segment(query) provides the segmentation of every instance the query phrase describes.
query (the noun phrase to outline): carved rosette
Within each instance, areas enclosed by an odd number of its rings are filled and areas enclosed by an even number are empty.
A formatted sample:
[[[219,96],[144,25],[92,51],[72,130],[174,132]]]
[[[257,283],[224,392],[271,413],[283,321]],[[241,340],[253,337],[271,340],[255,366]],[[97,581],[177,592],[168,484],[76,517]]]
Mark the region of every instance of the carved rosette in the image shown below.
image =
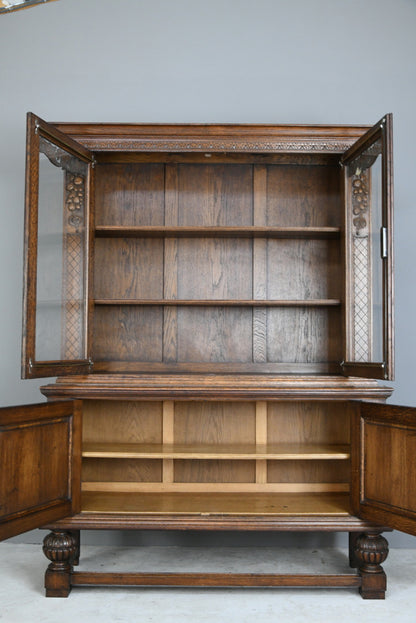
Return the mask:
[[[380,534],[370,534],[364,533],[359,536],[355,543],[354,554],[359,566],[360,570],[372,574],[377,574],[383,572],[381,565],[386,559],[389,551],[387,540]]]
[[[52,571],[67,571],[77,553],[77,540],[70,532],[58,531],[53,531],[44,538],[43,545],[43,551],[45,555],[51,562],[48,568]]]
[[[362,171],[358,166],[351,180],[352,190],[352,214],[354,230],[354,235],[362,237],[364,236],[368,236],[369,230],[368,224],[369,210],[369,178],[368,169]]]

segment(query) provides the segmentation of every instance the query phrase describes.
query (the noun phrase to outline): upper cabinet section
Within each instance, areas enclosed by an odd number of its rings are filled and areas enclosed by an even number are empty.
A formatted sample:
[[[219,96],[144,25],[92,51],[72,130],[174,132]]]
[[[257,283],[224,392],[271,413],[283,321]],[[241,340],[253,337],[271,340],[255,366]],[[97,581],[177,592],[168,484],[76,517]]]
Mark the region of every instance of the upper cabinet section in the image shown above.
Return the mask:
[[[352,238],[348,223],[350,185],[339,158],[356,144],[360,145],[369,127],[330,126],[61,124],[51,126],[29,116],[27,300],[24,374],[32,376],[93,372],[104,373],[243,373],[342,374],[342,362],[358,360],[350,345],[357,331],[375,333],[377,296],[370,287],[365,293],[367,307],[371,308],[371,320],[362,320],[356,309],[357,302],[347,290],[356,286],[351,274]],[[363,375],[380,368],[367,365],[386,361],[374,348],[365,362]],[[372,279],[372,258],[365,269]]]
[[[26,205],[24,327],[22,372],[24,377],[46,376],[76,372],[88,371],[87,338],[88,231],[92,155],[88,150],[37,117],[28,115],[28,145],[26,191]]]
[[[343,369],[346,374],[357,376],[368,376],[383,379],[392,379],[394,374],[393,331],[393,221],[392,120],[391,115],[387,115],[364,135],[341,159],[345,169],[346,221],[346,299],[347,335],[346,346],[347,354]]]

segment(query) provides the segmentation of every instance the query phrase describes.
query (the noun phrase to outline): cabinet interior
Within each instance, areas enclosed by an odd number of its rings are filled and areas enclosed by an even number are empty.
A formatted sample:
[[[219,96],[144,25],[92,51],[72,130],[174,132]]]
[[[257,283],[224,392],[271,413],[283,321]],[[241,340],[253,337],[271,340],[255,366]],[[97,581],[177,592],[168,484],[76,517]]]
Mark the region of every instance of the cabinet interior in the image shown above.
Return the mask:
[[[293,401],[127,401],[85,400],[83,410],[82,485],[83,512],[136,513],[203,513],[218,512],[229,514],[343,515],[349,513],[350,453],[350,430],[354,407],[349,402]]]
[[[342,325],[343,287],[342,245],[343,209],[340,187],[340,168],[336,156],[311,155],[275,156],[195,154],[173,155],[129,155],[133,162],[119,162],[123,157],[112,154],[113,162],[99,162],[95,168],[94,262],[92,302],[94,311],[91,334],[92,356],[95,372],[191,371],[210,372],[271,372],[328,373],[339,372],[344,340]]]

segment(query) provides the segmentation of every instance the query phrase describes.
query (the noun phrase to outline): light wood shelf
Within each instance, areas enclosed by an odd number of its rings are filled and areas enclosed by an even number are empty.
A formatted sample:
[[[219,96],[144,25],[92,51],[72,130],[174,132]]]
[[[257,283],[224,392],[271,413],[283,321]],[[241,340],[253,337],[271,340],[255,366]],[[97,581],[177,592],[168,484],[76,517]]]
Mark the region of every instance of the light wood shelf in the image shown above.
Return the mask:
[[[258,493],[243,496],[237,493],[215,493],[175,492],[162,494],[145,493],[105,492],[83,492],[82,497],[82,513],[121,514],[196,515],[281,516],[349,516],[349,495],[345,493],[282,493],[278,494]]]
[[[274,493],[314,493],[349,492],[349,483],[343,482],[330,483],[322,482],[266,482],[262,483],[254,482],[179,482],[165,481],[161,482],[101,481],[83,481],[82,486],[82,491],[99,492],[151,493],[165,494],[175,492],[187,494],[196,493],[237,493],[241,494]]]
[[[341,460],[350,458],[349,446],[345,445],[299,444],[293,444],[287,443],[263,445],[247,444],[200,445],[178,444],[145,444],[123,443],[91,443],[83,443],[82,457],[87,458],[145,459],[194,459],[269,460]]]

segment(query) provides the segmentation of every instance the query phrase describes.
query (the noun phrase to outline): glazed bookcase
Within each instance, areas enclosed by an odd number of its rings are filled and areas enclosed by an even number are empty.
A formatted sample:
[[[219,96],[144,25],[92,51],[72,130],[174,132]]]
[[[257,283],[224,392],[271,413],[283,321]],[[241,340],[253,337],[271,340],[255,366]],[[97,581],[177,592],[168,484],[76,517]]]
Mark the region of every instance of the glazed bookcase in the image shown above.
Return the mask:
[[[384,598],[386,581],[382,565],[389,549],[381,532],[395,528],[416,535],[415,410],[384,404],[392,390],[377,381],[393,379],[392,120],[389,114],[374,126],[167,125],[47,123],[29,113],[27,153],[24,306],[22,376],[58,378],[41,389],[48,403],[0,410],[0,442],[5,467],[0,478],[2,539],[35,527],[50,527],[43,549],[50,561],[45,580],[47,596],[67,596],[71,587],[89,584],[247,586],[357,586],[364,598]],[[126,573],[77,571],[81,529],[178,530],[338,531],[349,532],[351,574],[342,575],[191,573]]]

